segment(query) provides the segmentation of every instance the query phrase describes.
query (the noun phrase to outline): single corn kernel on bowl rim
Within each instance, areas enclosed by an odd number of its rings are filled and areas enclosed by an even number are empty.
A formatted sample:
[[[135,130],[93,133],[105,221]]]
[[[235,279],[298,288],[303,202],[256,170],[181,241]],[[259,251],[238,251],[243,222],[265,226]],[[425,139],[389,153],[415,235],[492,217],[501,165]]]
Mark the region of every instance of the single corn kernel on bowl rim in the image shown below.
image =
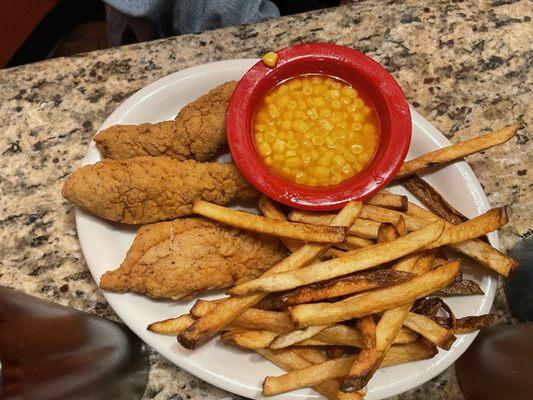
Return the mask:
[[[411,136],[411,118],[408,104],[400,87],[393,77],[378,63],[367,56],[353,49],[329,43],[309,43],[285,48],[277,51],[278,57],[277,64],[270,68],[260,61],[247,71],[236,87],[229,103],[227,115],[227,133],[230,150],[238,167],[246,178],[261,192],[271,198],[285,205],[308,210],[336,210],[352,200],[364,200],[378,191],[390,181],[401,166],[408,152]],[[286,80],[303,75],[323,75],[337,78],[360,90],[376,112],[378,139],[373,156],[358,174],[338,184],[330,186],[307,186],[295,183],[279,175],[264,163],[255,145],[252,126],[255,113],[259,103],[275,87]]]

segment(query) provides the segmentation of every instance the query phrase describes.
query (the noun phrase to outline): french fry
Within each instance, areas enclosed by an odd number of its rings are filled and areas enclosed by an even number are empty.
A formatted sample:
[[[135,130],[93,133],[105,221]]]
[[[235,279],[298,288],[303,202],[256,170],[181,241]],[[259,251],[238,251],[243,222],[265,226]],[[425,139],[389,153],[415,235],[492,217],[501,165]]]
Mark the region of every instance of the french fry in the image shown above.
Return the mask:
[[[464,334],[469,333],[492,326],[495,322],[495,314],[486,314],[478,316],[470,316],[462,318],[455,319],[455,327],[450,326],[449,322],[449,318],[445,317],[433,317],[431,318],[441,325],[447,328],[453,329],[455,334]]]
[[[280,349],[288,347],[296,344],[314,336],[329,327],[329,325],[316,325],[314,326],[310,326],[300,330],[295,330],[291,332],[277,336],[270,345],[270,348],[275,349]]]
[[[377,238],[377,235],[380,224],[379,222],[358,218],[357,218],[352,226],[348,230],[348,234],[357,236],[363,238],[372,240]]]
[[[450,245],[451,248],[478,261],[481,264],[495,271],[503,276],[508,276],[512,271],[518,267],[518,263],[513,259],[497,250],[481,239],[473,239],[463,242]],[[416,183],[426,189],[435,193],[437,197],[419,197],[427,207],[432,208],[437,207],[443,209],[447,207],[442,203],[434,204],[442,197],[434,188],[428,189],[429,186],[425,181],[421,180]],[[427,219],[442,219],[442,218],[416,205],[409,203],[408,208],[408,213],[419,216],[424,214]]]
[[[193,324],[194,320],[193,316],[188,314],[184,314],[176,318],[172,318],[160,321],[155,322],[149,325],[148,325],[147,329],[153,332],[168,335],[176,335],[186,329]]]
[[[357,320],[357,326],[360,332],[361,332],[364,348],[370,349],[371,348],[375,348],[376,344],[376,325],[372,316],[370,315],[365,317],[364,317]]]
[[[400,236],[398,232],[398,231],[393,224],[389,223],[382,223],[378,231],[378,234],[377,243],[382,243],[389,242],[394,240]]]
[[[473,239],[450,245],[449,247],[477,261],[481,264],[495,271],[499,274],[505,277],[509,276],[518,266],[518,262],[512,258],[502,253],[488,244],[479,239]]]
[[[346,226],[320,226],[276,220],[246,212],[240,211],[217,205],[196,198],[193,207],[193,212],[215,221],[238,228],[269,235],[286,238],[319,243],[342,243],[346,237],[347,230]]]
[[[272,342],[278,335],[278,333],[270,331],[262,330],[232,330],[222,334],[220,339],[224,342],[231,342],[235,344],[240,347],[251,349],[255,349],[268,348]]]
[[[383,287],[399,283],[407,280],[413,277],[411,273],[389,269],[378,269],[354,274],[331,281],[298,288],[288,293],[272,294],[260,303],[260,308],[273,310],[283,308],[294,305],[320,301],[326,299],[338,297],[372,289]]]
[[[392,344],[402,328],[403,322],[411,306],[410,304],[384,312],[379,321],[378,326],[374,329],[375,339],[374,344],[363,349],[358,355],[348,374],[343,380],[341,384],[341,389],[346,392],[353,392],[366,386],[366,385],[378,368],[387,351]],[[413,256],[409,256],[394,266],[392,270],[405,270],[409,272],[416,272],[416,267],[423,257]],[[395,229],[390,230],[390,224],[384,223],[380,228],[378,236],[378,241],[390,241],[400,236],[400,232]],[[407,231],[403,217],[399,216],[398,224],[402,235],[406,235]]]
[[[365,204],[363,207],[359,216],[360,219],[370,220],[379,223],[387,222],[389,223],[396,224],[401,215],[404,219],[409,231],[414,231],[428,224],[433,221],[426,218],[405,213],[369,204]],[[291,221],[319,225],[324,225],[328,224],[333,216],[333,214],[318,213],[299,210],[294,210],[289,214],[288,219]],[[359,224],[358,219],[354,225]],[[348,233],[351,234],[352,232],[349,228]],[[371,239],[374,237],[368,237]]]
[[[436,248],[445,245],[449,245],[462,242],[473,239],[500,228],[508,222],[507,211],[503,208],[494,208],[472,219],[457,225],[447,223],[443,233],[436,241],[426,246],[426,249]]]
[[[263,293],[253,295],[236,297],[229,297],[217,304],[215,308],[202,317],[197,320],[188,328],[178,336],[178,341],[186,348],[193,349],[210,338],[249,308],[260,302],[267,295]],[[272,274],[289,271],[300,268],[312,262],[319,257],[329,248],[328,244],[323,245],[315,243],[310,243],[303,246],[286,258],[275,265],[262,275],[265,276]],[[362,203],[358,202],[350,202],[344,207],[334,219],[332,223],[338,226],[350,226],[361,211]]]
[[[303,341],[298,344],[301,346],[335,346],[333,345],[363,348],[363,344],[361,334],[358,330],[351,328],[341,324],[335,324],[314,336],[313,338]],[[400,330],[394,341],[394,344],[407,344],[415,342],[419,338],[418,334],[407,328],[403,327]]]
[[[495,146],[508,140],[515,135],[518,130],[524,127],[516,125],[506,127],[447,147],[431,152],[425,154],[412,160],[405,162],[397,173],[395,179],[402,178],[409,175],[453,161],[466,156]]]
[[[256,352],[276,365],[285,370],[288,371],[300,369],[313,365],[313,363],[301,356],[297,349],[284,349],[280,350],[264,349],[257,349]],[[335,380],[329,380],[313,386],[313,389],[329,399],[336,400],[338,399],[339,389],[339,383]],[[357,397],[352,400],[358,400],[362,397]]]
[[[445,265],[439,267],[405,282],[392,286],[354,295],[344,300],[333,303],[319,303],[298,305],[288,309],[297,326],[303,327],[313,325],[329,324],[385,311],[411,303],[417,299],[428,295],[447,286],[452,282],[459,270],[459,261],[453,261]]]
[[[348,236],[345,241],[344,243],[349,245],[352,247],[348,250],[352,250],[356,248],[366,247],[375,244],[373,241],[355,236]]]
[[[404,322],[405,326],[418,333],[442,349],[449,350],[456,338],[453,334],[453,330],[444,328],[428,317],[410,312],[407,316]]]
[[[305,285],[330,279],[373,267],[394,260],[418,250],[437,240],[443,231],[444,221],[437,221],[421,229],[391,242],[381,243],[356,250],[347,252],[345,256],[284,273],[269,274],[234,287],[227,292],[240,295],[260,291],[282,291]]]
[[[406,195],[400,195],[389,193],[380,192],[375,195],[366,201],[367,204],[369,204],[387,208],[400,211],[407,211],[408,207],[408,200]]]
[[[278,394],[305,387],[314,385],[318,383],[345,376],[349,371],[357,356],[350,356],[331,360],[304,368],[298,369],[277,377],[266,377],[263,387],[263,395],[268,396]],[[404,345],[396,345],[392,346],[380,365],[381,368],[408,362],[430,358],[436,354],[435,347],[420,342]]]
[[[411,193],[434,213],[438,216],[453,224],[459,224],[468,220],[468,218],[463,215],[452,206],[430,185],[416,174],[414,174],[401,181],[401,184]],[[408,204],[408,213],[413,211],[415,208],[413,204]]]
[[[265,217],[276,220],[281,221],[285,221],[286,217],[273,202],[271,199],[263,195],[262,195],[258,202],[258,207],[261,212]],[[294,252],[303,245],[306,244],[299,241],[293,239],[285,238],[280,238],[281,242],[290,250],[288,251]]]
[[[255,308],[249,308],[236,318],[229,326],[236,329],[267,330],[279,333],[285,333],[290,332],[296,329],[294,324],[287,313],[263,310]],[[198,300],[195,305],[191,310],[191,314],[197,318],[201,318],[214,309],[221,301],[212,301]]]
[[[434,294],[436,296],[456,296],[479,295],[483,295],[484,293],[483,291],[476,282],[469,280],[464,280],[462,281],[453,283],[449,286],[442,289]]]

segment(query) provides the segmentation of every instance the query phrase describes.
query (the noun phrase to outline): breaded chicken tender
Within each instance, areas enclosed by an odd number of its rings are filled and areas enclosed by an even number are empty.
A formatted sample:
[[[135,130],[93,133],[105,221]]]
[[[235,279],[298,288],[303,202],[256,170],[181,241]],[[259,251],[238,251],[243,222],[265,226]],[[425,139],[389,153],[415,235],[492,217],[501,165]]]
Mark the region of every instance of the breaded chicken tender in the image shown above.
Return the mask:
[[[235,200],[250,200],[257,197],[258,193],[244,178],[234,164],[202,163],[193,160],[179,161],[166,157],[138,157],[125,160],[105,160],[81,168],[72,173],[64,185],[62,193],[67,200],[96,215],[111,221],[133,224],[145,224],[191,215],[193,202],[197,197],[220,205],[224,205]]]
[[[185,218],[172,221],[146,225],[140,228],[135,239],[120,268],[104,273],[99,284],[102,289],[120,292],[133,291],[157,298],[170,298],[177,299],[204,291],[232,286],[238,279],[252,279],[257,277],[285,256],[286,252],[278,239],[262,236],[233,228],[201,218]]]
[[[117,159],[124,159],[141,156],[167,156],[182,161],[188,159],[195,159],[199,161],[206,161],[216,153],[220,148],[226,144],[226,109],[236,84],[235,80],[223,84],[182,108],[174,120],[160,122],[154,124],[146,123],[138,125],[114,125],[98,133],[93,139],[104,158]]]

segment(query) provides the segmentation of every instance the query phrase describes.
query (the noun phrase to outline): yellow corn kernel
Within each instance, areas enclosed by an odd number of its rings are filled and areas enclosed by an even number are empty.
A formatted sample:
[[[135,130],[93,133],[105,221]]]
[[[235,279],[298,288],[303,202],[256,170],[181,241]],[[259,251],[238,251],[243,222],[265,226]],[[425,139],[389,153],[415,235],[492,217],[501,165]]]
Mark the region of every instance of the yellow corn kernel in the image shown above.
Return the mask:
[[[343,121],[344,121],[344,117],[343,113],[336,111],[334,112],[333,112],[330,118],[333,123],[337,124],[337,125]]]
[[[307,181],[306,180],[307,176],[305,172],[300,170],[297,170],[294,174],[294,176],[296,183],[303,184]]]
[[[343,120],[337,123],[337,127],[342,130],[344,130],[348,129],[349,125],[348,120],[347,122],[344,118]]]
[[[338,184],[344,180],[344,179],[345,178],[338,174],[334,174],[330,179],[331,184],[335,184],[334,185]]]
[[[309,108],[306,113],[308,117],[312,120],[314,120],[318,118],[318,113],[316,108]]]
[[[275,102],[275,104],[280,108],[284,108],[290,101],[291,100],[289,96],[287,95],[281,95]]]
[[[302,90],[303,94],[307,96],[313,94],[313,88],[311,86],[307,85],[305,85]]]
[[[351,129],[354,131],[361,131],[363,127],[363,123],[362,125],[360,122],[356,122],[351,125]]]
[[[266,112],[267,111],[262,110],[258,112],[257,117],[257,121],[261,123],[267,123],[271,120]]]
[[[340,90],[342,88],[342,84],[339,82],[334,81],[331,85],[331,88],[335,90]]]
[[[359,163],[356,163],[352,165],[352,167],[355,173],[356,173],[362,170],[363,168],[363,164]]]
[[[330,148],[334,148],[336,144],[334,140],[331,136],[327,135],[324,140],[326,147]]]
[[[274,154],[272,157],[274,163],[278,164],[276,165],[280,165],[284,162],[285,158],[283,154]]]
[[[340,94],[339,90],[329,90],[328,92],[328,96],[332,99],[338,99],[340,98]]]
[[[287,177],[290,177],[291,176],[291,172],[290,168],[286,167],[288,166],[283,166],[281,169],[283,174]]]
[[[267,104],[271,104],[273,101],[273,93],[272,93],[268,95],[267,95],[264,100],[265,103]]]
[[[267,52],[262,58],[262,60],[265,65],[269,67],[273,67],[277,64],[278,58],[278,54],[274,52]]]
[[[341,98],[339,100],[341,104],[347,106],[351,106],[351,99],[347,97],[343,96],[341,96]]]
[[[304,139],[302,142],[302,146],[305,148],[309,148],[313,147],[313,145],[312,141],[308,139]]]
[[[285,166],[286,166],[290,168],[297,168],[301,166],[302,165],[302,161],[299,157],[293,156],[291,157],[286,159],[285,162]]]
[[[338,165],[332,165],[330,168],[331,174],[334,175],[339,175],[342,171],[341,172],[341,167]]]
[[[304,164],[305,165],[309,165],[311,163],[312,159],[312,157],[310,153],[305,153],[301,154],[301,156],[302,160]]]
[[[369,123],[365,123],[363,126],[363,134],[368,135],[375,135],[376,130],[374,125]]]
[[[370,156],[368,153],[364,152],[360,154],[359,153],[358,158],[359,162],[364,164],[365,163],[369,160]]]
[[[332,108],[337,110],[341,108],[342,106],[341,102],[338,100],[332,100],[331,104]]]
[[[364,149],[361,145],[357,144],[352,144],[350,148],[351,152],[356,155],[359,155],[363,153]]]
[[[297,101],[293,100],[290,100],[286,107],[289,110],[295,110],[298,106],[298,105]]]
[[[321,127],[326,130],[328,131],[332,131],[334,128],[334,126],[330,120],[326,119],[321,119],[319,122]]]
[[[297,119],[292,122],[292,128],[296,131],[301,132],[305,132],[308,130],[308,126],[307,125],[304,121],[300,119]]]
[[[305,114],[306,115],[303,111],[299,110],[297,110],[293,112],[294,118],[297,119],[301,119],[305,118]]]
[[[320,155],[317,150],[312,150],[310,154],[311,154],[312,159],[315,160],[319,159]]]
[[[321,136],[317,136],[312,139],[312,143],[317,146],[320,146],[324,144],[325,143],[324,138],[320,137]]]
[[[286,146],[286,142],[282,140],[278,139],[279,140],[276,140],[272,147],[273,151],[276,153],[281,154],[279,153],[284,153]]]
[[[268,131],[264,133],[264,137],[265,141],[271,144],[272,144],[276,141],[277,133],[275,130],[268,130]]]
[[[309,178],[308,176],[306,183],[310,186],[317,186],[318,184],[318,180],[315,178],[311,176]]]
[[[341,166],[346,164],[346,161],[342,155],[338,155],[338,154],[334,156],[333,155],[332,159],[337,165]]]
[[[291,121],[289,120],[285,120],[281,121],[281,127],[283,130],[287,130],[291,129]]]
[[[352,103],[356,108],[360,108],[364,106],[364,101],[360,98],[355,98]]]
[[[354,122],[358,122],[361,123],[365,120],[365,116],[361,112],[357,112],[352,114],[352,118]]]
[[[324,85],[317,85],[315,88],[314,93],[325,97],[327,94],[329,89],[327,85],[323,84]]]
[[[302,82],[301,80],[296,78],[297,79],[291,79],[293,80],[289,81],[287,85],[290,90],[296,90],[301,88],[302,86]]]
[[[268,107],[268,113],[271,118],[274,119],[278,118],[280,115],[280,113],[278,107],[274,104],[269,104]]]
[[[290,149],[296,149],[300,146],[299,145],[298,141],[294,140],[289,140],[287,143],[287,147]]]
[[[322,117],[329,117],[331,114],[331,109],[327,108],[321,108],[319,111],[319,116]]]
[[[297,155],[296,151],[291,149],[289,149],[285,151],[285,157],[290,158],[288,157],[293,157]]]
[[[316,166],[314,170],[314,174],[317,179],[324,179],[329,177],[330,175],[330,171],[328,168],[321,166]]]
[[[344,151],[342,154],[346,161],[350,163],[353,163],[357,161],[357,157],[352,153],[347,151]]]
[[[335,153],[339,154],[344,155],[344,153],[348,151],[346,147],[341,144],[339,144],[337,143],[334,149]]]
[[[293,111],[289,110],[288,111],[284,111],[281,115],[282,119],[285,120],[292,120],[293,118]]]
[[[258,150],[260,154],[264,157],[268,156],[272,153],[272,149],[270,145],[268,143],[264,142],[258,146]]]
[[[355,99],[358,95],[358,91],[353,88],[348,86],[346,86],[341,89],[341,91],[342,95],[347,97],[351,99]]]
[[[369,115],[372,111],[372,108],[368,106],[364,106],[361,111],[365,116]]]
[[[313,99],[313,105],[318,108],[321,108],[326,106],[326,103],[324,99],[320,97],[316,97],[314,98]]]
[[[342,174],[349,175],[353,173],[353,169],[352,168],[349,164],[346,164],[341,167]]]
[[[298,104],[298,110],[303,111],[305,111],[307,109],[307,105],[305,101],[303,99],[299,99],[297,100]]]
[[[273,159],[270,157],[265,157],[264,160],[265,164],[269,166],[271,166],[273,163]]]
[[[257,123],[259,124],[255,124],[255,128],[254,126],[255,131],[262,132],[264,132],[266,128],[265,125],[261,124]]]
[[[292,131],[287,131],[286,134],[286,140],[294,140],[296,138],[296,134]]]
[[[311,76],[311,78],[310,78],[312,83],[316,85],[321,84],[323,83],[323,79],[319,76],[314,75],[316,76]]]

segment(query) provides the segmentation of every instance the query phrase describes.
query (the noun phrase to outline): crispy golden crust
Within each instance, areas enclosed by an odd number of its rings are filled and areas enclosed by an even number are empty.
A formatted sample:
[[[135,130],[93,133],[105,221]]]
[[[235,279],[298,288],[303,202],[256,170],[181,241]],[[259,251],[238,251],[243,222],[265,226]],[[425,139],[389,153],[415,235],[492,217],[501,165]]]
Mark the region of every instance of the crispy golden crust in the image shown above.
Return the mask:
[[[104,157],[112,159],[124,159],[142,156],[168,156],[178,160],[195,159],[199,161],[206,161],[216,153],[220,148],[226,144],[226,131],[225,126],[227,105],[236,85],[235,80],[223,84],[182,108],[174,120],[160,122],[154,124],[146,123],[138,125],[114,125],[98,133],[94,138],[97,146]]]
[[[285,256],[286,252],[279,240],[246,232],[200,218],[187,218],[148,225],[141,227],[122,265],[117,270],[105,272],[99,285],[102,289],[120,292],[131,291],[146,294],[152,297],[170,297],[175,299],[202,291],[230,286],[241,278],[255,278]]]
[[[235,200],[248,200],[256,198],[259,194],[249,184],[233,164],[207,163],[199,163],[193,160],[179,161],[166,157],[140,157],[124,160],[105,160],[81,168],[73,173],[63,186],[63,196],[71,202],[103,218],[113,221],[131,224],[144,224],[171,219],[192,214],[192,202],[197,197],[218,204],[223,205]]]

